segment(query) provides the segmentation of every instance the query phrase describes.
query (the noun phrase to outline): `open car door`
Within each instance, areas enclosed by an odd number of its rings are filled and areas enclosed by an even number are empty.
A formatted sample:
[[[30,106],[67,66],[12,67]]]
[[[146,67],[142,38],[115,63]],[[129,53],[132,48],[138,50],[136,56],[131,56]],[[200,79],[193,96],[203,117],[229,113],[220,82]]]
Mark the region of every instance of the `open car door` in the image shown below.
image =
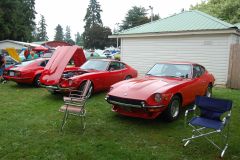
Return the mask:
[[[53,55],[44,69],[40,79],[40,82],[45,85],[57,85],[67,65],[71,59],[73,59],[75,67],[80,67],[86,60],[83,50],[83,49],[77,46],[61,46],[63,47],[58,47],[56,51],[55,51]]]

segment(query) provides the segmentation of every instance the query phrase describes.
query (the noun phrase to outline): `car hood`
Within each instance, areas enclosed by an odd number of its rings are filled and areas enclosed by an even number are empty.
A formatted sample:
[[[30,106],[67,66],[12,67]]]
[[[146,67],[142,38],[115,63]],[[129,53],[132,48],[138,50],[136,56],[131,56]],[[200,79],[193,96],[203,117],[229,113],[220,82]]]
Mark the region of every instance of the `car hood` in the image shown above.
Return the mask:
[[[185,81],[181,78],[169,78],[151,77],[147,76],[142,78],[137,78],[124,81],[117,83],[111,87],[113,87],[113,88],[109,93],[109,95],[125,98],[134,99],[146,100],[150,96],[155,93],[162,93],[171,88],[184,82]]]
[[[47,85],[56,85],[58,84],[60,79],[63,72],[71,58],[73,58],[74,63],[76,67],[78,67],[82,65],[86,60],[83,50],[77,46],[61,46],[63,47],[58,47],[56,51],[55,51],[53,55],[44,69],[40,79],[41,83]]]

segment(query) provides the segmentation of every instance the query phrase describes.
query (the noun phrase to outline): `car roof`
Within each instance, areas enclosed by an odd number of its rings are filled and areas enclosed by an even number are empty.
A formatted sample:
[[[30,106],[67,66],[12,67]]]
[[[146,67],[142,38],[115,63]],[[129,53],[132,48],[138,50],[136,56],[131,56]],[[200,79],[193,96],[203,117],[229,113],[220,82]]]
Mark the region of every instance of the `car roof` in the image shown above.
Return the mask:
[[[199,64],[191,62],[183,61],[171,61],[167,62],[158,62],[161,63],[174,64],[182,64],[195,65],[199,65]]]
[[[104,59],[89,59],[90,62],[90,60],[103,61],[112,62],[112,61],[116,62],[120,62],[120,61],[112,59],[106,59],[108,58]]]

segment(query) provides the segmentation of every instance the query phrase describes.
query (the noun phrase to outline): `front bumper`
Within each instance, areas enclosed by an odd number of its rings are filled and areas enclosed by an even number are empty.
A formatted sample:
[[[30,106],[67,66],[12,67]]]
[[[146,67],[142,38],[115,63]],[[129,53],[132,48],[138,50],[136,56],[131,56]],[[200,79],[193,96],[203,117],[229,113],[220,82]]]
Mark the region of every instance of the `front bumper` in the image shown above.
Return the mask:
[[[8,76],[4,76],[3,75],[4,79],[16,82],[16,83],[20,83],[31,84],[33,83],[33,78],[31,77],[22,77]]]
[[[105,100],[109,103],[115,105],[126,107],[140,108],[144,109],[145,108],[160,108],[164,107],[164,105],[152,106],[146,106],[144,102],[141,103],[141,105],[137,105],[128,103],[124,103],[111,100],[108,99],[108,97],[105,97]]]
[[[71,92],[69,91],[74,90],[74,88],[63,88],[57,85],[53,86],[54,85],[48,85],[40,84],[40,86],[45,88],[50,92],[65,92],[63,93],[67,92]]]
[[[112,100],[110,100],[108,96],[105,99],[107,102],[113,105],[112,107],[112,111],[115,112],[116,112],[122,115],[132,117],[147,119],[154,119],[160,115],[158,114],[160,114],[166,109],[165,105],[151,106],[145,105],[145,103],[143,100],[141,103],[137,104],[133,104],[124,102],[125,103],[121,102]]]

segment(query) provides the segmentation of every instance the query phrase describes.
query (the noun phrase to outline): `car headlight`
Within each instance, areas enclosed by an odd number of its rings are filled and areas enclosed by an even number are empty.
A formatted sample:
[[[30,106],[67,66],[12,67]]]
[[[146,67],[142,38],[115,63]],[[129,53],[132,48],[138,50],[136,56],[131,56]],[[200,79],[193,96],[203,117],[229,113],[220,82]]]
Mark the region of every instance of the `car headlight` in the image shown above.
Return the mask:
[[[160,102],[162,98],[160,93],[156,93],[154,96],[154,98],[155,102],[159,103]]]

